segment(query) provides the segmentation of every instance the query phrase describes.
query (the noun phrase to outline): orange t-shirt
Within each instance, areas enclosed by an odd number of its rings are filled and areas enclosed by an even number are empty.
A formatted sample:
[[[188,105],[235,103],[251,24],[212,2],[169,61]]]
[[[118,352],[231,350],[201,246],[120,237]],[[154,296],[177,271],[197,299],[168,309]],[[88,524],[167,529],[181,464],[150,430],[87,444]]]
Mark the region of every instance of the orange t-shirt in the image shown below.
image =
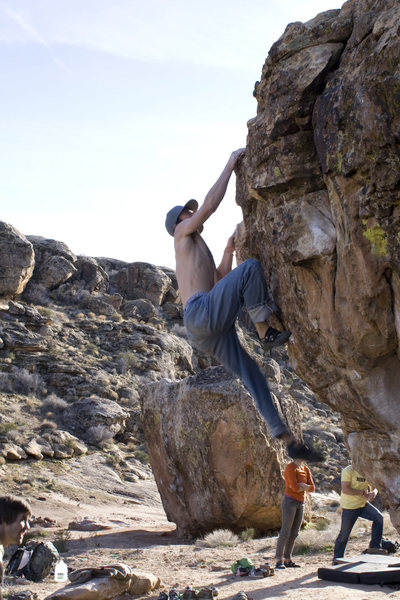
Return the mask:
[[[304,464],[298,466],[295,462],[291,462],[286,467],[284,472],[285,488],[285,495],[293,498],[299,501],[304,502],[305,491],[303,490],[298,491],[298,483],[305,483],[311,486],[309,490],[311,492],[315,491],[314,483],[309,468]]]

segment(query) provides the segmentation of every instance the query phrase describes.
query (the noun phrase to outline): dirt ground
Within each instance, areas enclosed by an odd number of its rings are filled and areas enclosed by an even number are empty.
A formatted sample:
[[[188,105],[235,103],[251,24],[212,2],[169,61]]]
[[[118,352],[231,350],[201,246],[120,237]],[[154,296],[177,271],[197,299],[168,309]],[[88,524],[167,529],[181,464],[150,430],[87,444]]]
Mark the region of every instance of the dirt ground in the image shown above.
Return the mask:
[[[230,567],[235,560],[247,556],[258,566],[267,561],[272,565],[277,537],[265,537],[245,542],[240,540],[236,546],[211,548],[202,546],[199,542],[183,542],[177,538],[174,525],[167,521],[154,481],[150,478],[136,483],[130,494],[124,493],[105,477],[102,490],[90,488],[89,478],[80,481],[80,487],[72,485],[72,477],[67,478],[70,486],[61,488],[62,477],[58,477],[58,487],[52,484],[51,489],[32,489],[30,499],[35,517],[49,518],[56,522],[52,527],[40,530],[47,540],[61,542],[62,557],[70,568],[92,567],[123,562],[136,571],[150,572],[161,578],[166,592],[174,587],[181,591],[188,585],[199,587],[213,585],[217,587],[220,600],[231,599],[238,591],[244,591],[254,600],[261,600],[265,598],[289,598],[295,600],[330,600],[334,597],[346,600],[370,600],[399,597],[399,591],[389,587],[336,584],[317,579],[317,571],[319,567],[331,565],[332,552],[304,555],[295,557],[301,568],[276,571],[274,576],[260,579],[238,578],[232,575]],[[35,592],[41,600],[64,585],[53,581],[50,576],[44,582],[36,583],[6,578],[4,588],[5,596],[25,590]],[[108,528],[98,531],[70,531],[67,526],[71,521],[85,517],[101,523]],[[349,542],[348,554],[359,554],[366,546],[369,540],[365,535]],[[157,590],[145,598],[156,599],[161,590]]]

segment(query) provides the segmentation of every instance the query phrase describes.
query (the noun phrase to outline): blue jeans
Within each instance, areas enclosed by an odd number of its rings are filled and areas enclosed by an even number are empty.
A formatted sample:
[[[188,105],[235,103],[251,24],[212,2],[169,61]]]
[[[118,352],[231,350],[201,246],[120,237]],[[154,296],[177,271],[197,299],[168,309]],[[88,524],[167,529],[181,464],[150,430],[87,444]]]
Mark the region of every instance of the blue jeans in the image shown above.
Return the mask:
[[[268,425],[272,436],[276,437],[288,431],[280,417],[274,404],[266,381],[256,362],[249,356],[240,344],[235,328],[235,321],[241,309],[245,307],[254,323],[265,321],[270,314],[276,311],[276,306],[269,295],[260,263],[254,259],[247,259],[224,277],[208,292],[200,292],[192,296],[185,305],[184,320],[190,342],[203,351],[209,353],[219,360],[226,369],[240,378],[256,402],[258,408]]]
[[[355,509],[342,509],[341,529],[335,543],[334,552],[334,559],[343,557],[348,540],[353,527],[356,521],[360,517],[373,522],[372,527],[370,545],[371,548],[382,548],[383,520],[383,516],[377,508],[368,502],[364,507]]]
[[[292,553],[295,541],[299,533],[303,518],[304,510],[304,503],[288,496],[284,495],[282,502],[282,524],[278,539],[275,557],[276,557],[276,561],[282,561],[283,558],[289,561],[292,559]]]

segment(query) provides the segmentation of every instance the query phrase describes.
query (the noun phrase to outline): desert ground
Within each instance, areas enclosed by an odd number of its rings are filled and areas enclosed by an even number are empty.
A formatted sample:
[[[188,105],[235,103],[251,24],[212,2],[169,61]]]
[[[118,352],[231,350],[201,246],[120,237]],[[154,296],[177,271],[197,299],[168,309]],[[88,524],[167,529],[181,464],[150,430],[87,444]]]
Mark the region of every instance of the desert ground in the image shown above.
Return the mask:
[[[247,556],[258,566],[268,561],[272,566],[277,536],[255,538],[243,542],[240,538],[234,546],[207,547],[205,539],[185,541],[177,537],[175,524],[168,522],[153,478],[141,479],[134,483],[121,483],[111,467],[99,463],[99,457],[93,456],[79,459],[79,464],[70,461],[60,474],[56,461],[41,465],[41,485],[29,479],[31,467],[28,463],[4,466],[3,481],[8,481],[8,491],[29,497],[36,523],[29,534],[56,543],[62,557],[70,569],[108,565],[123,562],[136,571],[151,572],[161,579],[165,591],[175,588],[182,592],[188,584],[197,587],[215,585],[221,600],[230,599],[239,591],[244,591],[254,600],[269,598],[289,598],[295,600],[330,600],[334,596],[341,599],[368,600],[398,597],[399,592],[394,587],[364,586],[336,584],[317,579],[318,567],[331,565],[332,546],[341,518],[331,506],[329,516],[325,508],[335,504],[328,498],[326,503],[322,495],[317,495],[314,500],[314,514],[333,521],[333,528],[327,531],[305,530],[300,533],[298,546],[310,544],[311,550],[305,554],[296,554],[295,559],[302,568],[276,571],[273,576],[265,578],[234,577],[229,568],[235,560]],[[6,578],[4,588],[5,597],[24,590],[33,591],[42,600],[65,584],[55,583],[50,575],[45,581],[33,583],[23,579]],[[369,523],[361,521],[348,545],[348,554],[358,554],[368,546]],[[72,521],[80,521],[85,518],[96,523],[96,531],[77,531],[67,528]],[[146,596],[149,600],[158,598],[159,589]],[[50,519],[45,528],[40,521],[45,519]],[[389,521],[385,528],[393,535]],[[128,595],[118,597],[127,600]]]

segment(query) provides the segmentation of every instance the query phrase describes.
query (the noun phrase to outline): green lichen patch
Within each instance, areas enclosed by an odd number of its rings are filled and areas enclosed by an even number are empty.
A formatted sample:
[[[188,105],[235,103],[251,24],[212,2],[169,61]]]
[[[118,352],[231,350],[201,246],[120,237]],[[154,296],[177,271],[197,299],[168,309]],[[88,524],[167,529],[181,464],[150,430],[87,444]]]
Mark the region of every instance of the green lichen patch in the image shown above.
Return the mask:
[[[386,234],[382,227],[376,221],[372,225],[368,225],[369,222],[368,219],[363,219],[363,224],[365,227],[363,234],[369,241],[371,245],[371,249],[374,254],[381,256],[388,256],[387,247],[388,242]]]
[[[274,170],[274,173],[275,177],[280,177],[281,175],[281,171],[279,167],[277,166],[275,166],[273,170]]]

